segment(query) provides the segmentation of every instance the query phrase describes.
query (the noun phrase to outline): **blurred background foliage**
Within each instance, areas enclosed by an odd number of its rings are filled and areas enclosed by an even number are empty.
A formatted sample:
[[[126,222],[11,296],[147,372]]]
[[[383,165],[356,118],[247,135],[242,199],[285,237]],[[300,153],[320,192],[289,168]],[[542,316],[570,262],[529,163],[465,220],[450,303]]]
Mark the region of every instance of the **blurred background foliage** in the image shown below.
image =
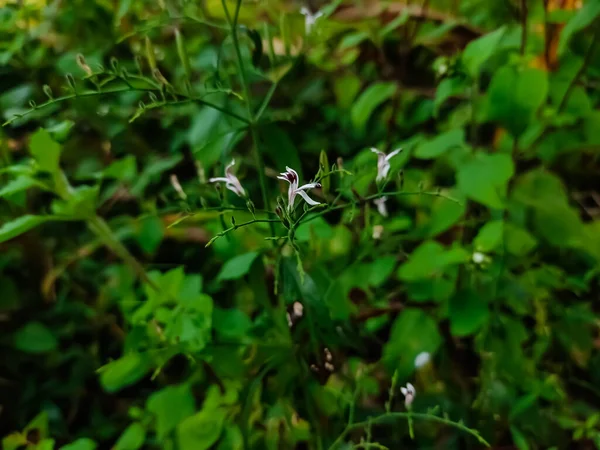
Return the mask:
[[[0,431],[4,449],[174,449],[481,448],[482,444],[457,428],[416,420],[414,441],[404,420],[354,429],[337,441],[352,413],[356,422],[383,413],[391,384],[395,390],[392,411],[404,411],[399,384],[415,384],[414,412],[438,410],[476,430],[496,449],[600,448],[600,363],[598,325],[600,246],[600,101],[599,0],[430,0],[403,2],[345,0],[327,4],[272,0],[243,1],[233,36],[220,0],[0,0],[0,112],[7,123],[0,130]],[[238,176],[263,218],[288,187],[275,178],[288,164],[305,180],[334,164],[351,172],[333,175],[310,195],[325,204],[345,200],[356,205],[313,217],[295,230],[304,273],[300,273],[291,245],[264,239],[284,234],[281,224],[255,223],[205,245],[235,218],[238,224],[253,219],[242,200],[206,182],[235,157]],[[403,193],[387,199],[387,217],[365,197],[375,194],[376,158],[369,147],[404,150],[391,160],[390,190]],[[249,90],[240,82],[240,60]],[[221,203],[239,210],[218,211]],[[230,15],[237,3],[227,0]]]

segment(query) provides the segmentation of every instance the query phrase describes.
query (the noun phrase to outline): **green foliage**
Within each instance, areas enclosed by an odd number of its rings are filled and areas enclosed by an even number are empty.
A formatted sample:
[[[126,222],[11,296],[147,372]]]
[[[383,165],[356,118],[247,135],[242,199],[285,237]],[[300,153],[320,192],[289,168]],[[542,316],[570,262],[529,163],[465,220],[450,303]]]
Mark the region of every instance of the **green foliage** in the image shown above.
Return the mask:
[[[599,154],[600,2],[530,2],[432,1],[423,3],[334,1],[317,10],[282,1],[203,0],[51,2],[16,2],[0,0],[0,112],[5,123],[0,132],[0,341],[4,353],[0,367],[0,434],[6,450],[180,449],[201,450],[400,448],[600,448],[598,325],[596,299],[600,288]]]

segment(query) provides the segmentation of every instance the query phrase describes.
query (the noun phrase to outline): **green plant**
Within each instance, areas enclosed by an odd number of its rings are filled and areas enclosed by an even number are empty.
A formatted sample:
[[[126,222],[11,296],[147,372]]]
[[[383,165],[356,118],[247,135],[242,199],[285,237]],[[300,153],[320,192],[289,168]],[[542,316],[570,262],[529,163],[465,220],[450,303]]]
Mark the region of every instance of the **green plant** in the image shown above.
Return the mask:
[[[8,74],[0,100],[5,121],[0,140],[3,165],[0,171],[0,313],[9,326],[2,333],[5,357],[0,378],[10,389],[4,448],[153,448],[206,449],[464,447],[513,444],[521,449],[598,444],[595,336],[599,330],[592,299],[597,292],[600,246],[594,189],[598,168],[598,0],[589,0],[580,8],[557,10],[553,2],[425,2],[419,5],[382,4],[370,11],[353,2],[333,2],[317,12],[282,2],[205,1],[118,2],[118,3],[7,5],[3,10],[1,69]]]

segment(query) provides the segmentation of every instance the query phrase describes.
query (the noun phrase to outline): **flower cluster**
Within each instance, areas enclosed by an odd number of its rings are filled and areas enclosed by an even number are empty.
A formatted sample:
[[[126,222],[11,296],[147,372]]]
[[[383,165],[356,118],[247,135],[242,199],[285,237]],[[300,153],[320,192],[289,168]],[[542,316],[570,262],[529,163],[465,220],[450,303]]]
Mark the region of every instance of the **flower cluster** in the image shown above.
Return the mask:
[[[300,196],[309,206],[316,206],[322,204],[314,200],[307,194],[308,190],[321,187],[321,183],[315,182],[299,185],[299,177],[297,172],[293,169],[286,166],[286,171],[281,173],[277,178],[289,183],[287,198],[287,213],[290,214],[294,211],[297,196]],[[221,182],[225,183],[225,187],[240,197],[247,198],[246,192],[242,186],[240,181],[233,172],[232,169],[236,161],[232,159],[231,163],[226,166],[224,177],[209,178],[210,183]],[[387,154],[375,148],[371,148],[371,151],[377,154],[377,172],[376,181],[378,184],[386,180],[390,170],[390,159],[399,153],[402,149],[397,149]],[[374,201],[378,211],[382,216],[387,217],[388,213],[386,206],[387,196],[382,196]]]

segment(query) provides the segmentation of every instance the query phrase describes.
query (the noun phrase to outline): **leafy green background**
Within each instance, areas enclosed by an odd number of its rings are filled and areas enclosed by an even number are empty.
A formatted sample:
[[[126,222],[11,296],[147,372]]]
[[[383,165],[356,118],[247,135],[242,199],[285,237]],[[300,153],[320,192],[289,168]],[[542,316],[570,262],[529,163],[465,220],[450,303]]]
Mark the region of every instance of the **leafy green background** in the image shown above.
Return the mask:
[[[3,449],[186,449],[482,448],[474,429],[495,449],[600,448],[600,369],[598,308],[600,253],[600,48],[600,1],[452,1],[295,3],[278,0],[245,2],[207,0],[29,1],[0,0],[0,113],[5,124],[0,130],[0,430]],[[327,207],[304,217],[290,234],[274,215],[278,195],[285,199],[287,186],[275,177],[290,165],[304,182],[333,170],[310,195]],[[377,159],[370,147],[389,152],[402,146],[403,152],[391,159],[386,217],[377,212]],[[206,180],[221,174],[233,157],[236,171],[254,206]],[[415,384],[414,419],[409,426],[400,385]],[[300,10],[303,6],[323,13],[310,28]],[[429,353],[429,361],[417,367],[414,361]],[[369,427],[369,417],[387,417]]]

